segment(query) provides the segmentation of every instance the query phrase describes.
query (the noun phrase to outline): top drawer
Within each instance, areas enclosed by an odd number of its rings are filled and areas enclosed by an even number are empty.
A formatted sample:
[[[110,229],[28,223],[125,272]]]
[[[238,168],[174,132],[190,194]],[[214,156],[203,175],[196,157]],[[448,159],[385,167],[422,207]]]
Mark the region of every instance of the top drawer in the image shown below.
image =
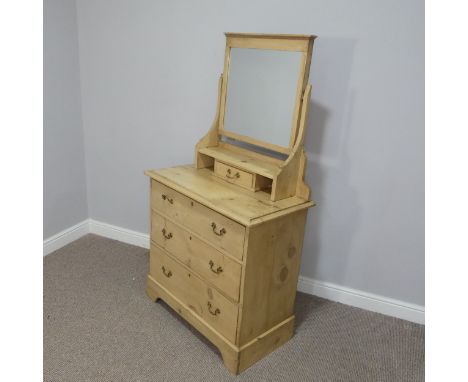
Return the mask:
[[[196,233],[209,242],[235,257],[242,260],[245,232],[245,227],[238,223],[193,200],[186,196],[156,181],[152,180],[151,195],[151,207],[155,210],[165,215]]]

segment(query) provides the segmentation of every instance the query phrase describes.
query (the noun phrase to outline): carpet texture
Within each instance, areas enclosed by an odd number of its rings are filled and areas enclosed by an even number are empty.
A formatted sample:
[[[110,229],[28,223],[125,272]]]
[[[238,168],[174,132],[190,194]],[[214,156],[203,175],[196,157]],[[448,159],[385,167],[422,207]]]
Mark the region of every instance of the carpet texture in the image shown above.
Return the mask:
[[[145,295],[145,278],[148,268],[148,250],[93,235],[88,235],[44,257],[44,381],[62,382],[69,381],[214,381],[424,381],[424,326],[370,312],[300,293],[296,300],[296,331],[291,340],[235,378],[225,369],[217,349],[181,319],[163,302],[154,303]]]

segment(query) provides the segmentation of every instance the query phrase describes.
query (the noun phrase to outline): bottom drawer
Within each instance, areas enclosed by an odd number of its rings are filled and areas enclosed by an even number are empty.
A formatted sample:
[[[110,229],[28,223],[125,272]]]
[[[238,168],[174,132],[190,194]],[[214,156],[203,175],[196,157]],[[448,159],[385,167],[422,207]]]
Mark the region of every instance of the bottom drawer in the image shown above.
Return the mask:
[[[166,254],[164,250],[156,245],[152,244],[150,254],[150,275],[184,304],[227,339],[231,342],[235,344],[238,312],[238,305],[230,301],[214,289],[210,287],[204,282],[190,271]]]

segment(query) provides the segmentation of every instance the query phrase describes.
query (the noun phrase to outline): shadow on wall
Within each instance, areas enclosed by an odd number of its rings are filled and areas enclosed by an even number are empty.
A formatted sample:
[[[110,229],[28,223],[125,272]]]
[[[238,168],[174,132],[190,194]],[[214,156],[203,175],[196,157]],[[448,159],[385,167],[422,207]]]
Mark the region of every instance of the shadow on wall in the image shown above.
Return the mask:
[[[348,152],[348,139],[350,132],[354,99],[354,94],[350,86],[350,78],[356,41],[348,39],[318,38],[315,46],[311,72],[312,94],[305,148],[308,158],[305,179],[311,187],[313,199],[318,205],[310,210],[306,227],[301,269],[301,275],[320,280],[325,278],[339,284],[345,281],[352,239],[359,220],[359,213],[357,193],[350,185],[349,178],[351,164]],[[326,275],[321,264],[327,264]],[[323,243],[324,239],[333,241],[333,243]],[[314,100],[315,88],[318,100]]]

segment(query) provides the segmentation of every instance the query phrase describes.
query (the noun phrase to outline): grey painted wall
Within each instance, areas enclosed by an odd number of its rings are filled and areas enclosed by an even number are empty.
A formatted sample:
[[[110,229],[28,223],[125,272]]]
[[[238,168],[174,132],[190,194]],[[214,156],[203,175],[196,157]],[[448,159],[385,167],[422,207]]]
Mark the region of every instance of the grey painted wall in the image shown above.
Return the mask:
[[[86,194],[86,183],[83,134],[81,118],[81,102],[79,72],[77,19],[76,14],[76,5],[74,0],[45,0],[43,9],[44,25],[44,66],[43,97],[44,101],[43,130],[44,155],[43,162],[43,196],[44,207],[43,234],[44,238],[50,237],[56,233],[82,221],[88,217]]]
[[[301,272],[305,276],[413,303],[424,305],[424,1],[391,0],[241,1],[104,1],[78,0],[78,11],[83,119],[86,152],[89,210],[92,218],[138,231],[148,232],[148,182],[142,170],[192,162],[194,145],[210,126],[215,112],[217,81],[223,67],[224,31],[295,33],[317,33],[310,81],[313,85],[309,132],[306,143],[309,159],[307,178],[319,205],[309,212]]]

